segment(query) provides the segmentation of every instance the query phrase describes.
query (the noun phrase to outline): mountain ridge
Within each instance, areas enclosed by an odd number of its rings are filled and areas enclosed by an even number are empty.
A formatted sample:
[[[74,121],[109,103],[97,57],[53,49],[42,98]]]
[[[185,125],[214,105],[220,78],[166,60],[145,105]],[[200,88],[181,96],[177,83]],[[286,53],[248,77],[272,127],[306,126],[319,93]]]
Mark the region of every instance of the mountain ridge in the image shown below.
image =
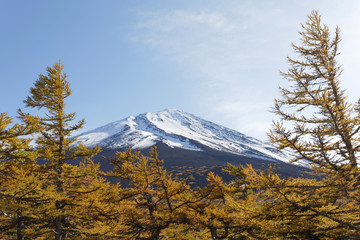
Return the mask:
[[[276,162],[281,161],[287,163],[293,156],[290,152],[276,150],[274,146],[270,144],[251,137],[237,131],[203,119],[192,114],[174,109],[165,109],[165,110],[151,113],[149,112],[125,118],[105,125],[79,135],[76,140],[75,144],[83,143],[86,147],[91,147],[99,145],[103,148],[110,149],[123,149],[130,146],[134,149],[146,149],[157,144],[162,143],[172,148],[179,148],[192,151],[206,151],[204,147],[219,151],[246,157],[262,159],[272,162]],[[304,165],[300,161],[299,165]]]

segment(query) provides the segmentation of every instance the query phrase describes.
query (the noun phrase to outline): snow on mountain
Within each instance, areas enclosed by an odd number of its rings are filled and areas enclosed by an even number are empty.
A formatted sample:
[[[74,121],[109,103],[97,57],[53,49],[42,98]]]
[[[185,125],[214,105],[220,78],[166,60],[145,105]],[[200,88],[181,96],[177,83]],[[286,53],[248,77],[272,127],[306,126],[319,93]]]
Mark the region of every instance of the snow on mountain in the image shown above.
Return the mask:
[[[104,148],[118,149],[130,146],[135,149],[142,149],[150,147],[157,143],[162,142],[173,148],[176,147],[196,151],[203,151],[204,146],[216,150],[244,156],[259,158],[271,161],[279,161],[289,162],[290,156],[288,153],[275,150],[273,145],[264,142],[245,135],[236,131],[205,120],[188,113],[172,109],[168,109],[154,113],[146,113],[135,116],[131,116],[122,120],[111,123],[80,135],[77,138],[76,145],[80,142],[89,147],[99,145]]]

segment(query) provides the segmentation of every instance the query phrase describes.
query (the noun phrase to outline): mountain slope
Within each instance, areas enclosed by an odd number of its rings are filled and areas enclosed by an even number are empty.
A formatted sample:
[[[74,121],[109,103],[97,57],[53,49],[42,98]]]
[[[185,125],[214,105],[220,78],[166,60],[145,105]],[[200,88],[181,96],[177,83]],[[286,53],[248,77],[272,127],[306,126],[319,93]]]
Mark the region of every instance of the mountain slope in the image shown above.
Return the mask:
[[[154,145],[160,144],[164,144],[171,148],[178,148],[193,151],[209,151],[209,149],[220,152],[274,162],[288,162],[290,158],[289,153],[275,150],[272,145],[245,135],[236,131],[205,120],[188,113],[172,109],[169,109],[154,113],[146,113],[135,116],[131,116],[122,120],[114,122],[82,134],[78,136],[77,143],[81,142],[89,147],[99,145],[103,148],[108,149],[123,149],[130,146],[134,149],[146,149]]]

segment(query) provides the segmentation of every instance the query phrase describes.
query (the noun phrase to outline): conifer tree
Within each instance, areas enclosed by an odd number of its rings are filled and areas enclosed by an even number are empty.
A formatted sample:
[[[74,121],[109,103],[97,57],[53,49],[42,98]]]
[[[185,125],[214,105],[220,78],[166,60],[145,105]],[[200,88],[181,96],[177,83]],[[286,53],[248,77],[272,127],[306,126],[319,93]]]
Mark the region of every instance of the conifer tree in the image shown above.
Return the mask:
[[[341,89],[339,80],[342,70],[337,61],[338,51],[338,46],[340,42],[340,31],[338,26],[332,39],[328,26],[321,23],[321,16],[315,10],[309,17],[301,33],[301,46],[292,44],[295,52],[299,54],[299,60],[288,57],[290,67],[288,72],[281,72],[282,76],[292,84],[290,88],[280,88],[281,98],[275,100],[275,105],[273,112],[280,117],[280,121],[274,123],[273,127],[269,134],[271,141],[278,144],[279,148],[289,148],[296,152],[298,157],[294,161],[304,159],[312,164],[314,168],[324,172],[343,176],[347,176],[358,168],[357,158],[360,146],[360,113],[358,104],[350,104],[347,100],[344,90]]]
[[[126,151],[117,153],[115,158],[111,159],[114,169],[107,175],[121,178],[129,183],[129,188],[124,188],[119,196],[115,197],[113,202],[111,211],[101,213],[113,221],[107,221],[112,224],[112,234],[132,239],[152,240],[161,239],[165,229],[169,229],[172,225],[182,223],[185,217],[182,209],[188,201],[192,201],[189,194],[190,192],[189,186],[183,182],[176,181],[162,168],[163,161],[160,160],[156,148],[151,148],[149,157],[142,155],[138,152],[132,153],[130,148]]]
[[[62,72],[63,66],[60,61],[52,66],[47,68],[47,75],[40,74],[38,79],[30,90],[30,94],[25,101],[26,107],[33,108],[42,109],[45,114],[33,116],[19,111],[20,115],[24,121],[30,123],[29,117],[33,117],[40,122],[40,126],[39,137],[36,139],[37,151],[44,163],[44,172],[49,175],[47,185],[53,186],[56,193],[53,197],[53,200],[47,208],[43,218],[44,222],[43,227],[49,229],[48,238],[54,231],[55,240],[60,240],[67,239],[73,235],[79,234],[73,221],[78,217],[73,215],[75,207],[81,205],[81,200],[86,193],[89,192],[89,184],[81,184],[82,180],[89,175],[96,178],[93,171],[97,172],[96,167],[89,158],[100,152],[100,148],[88,149],[82,145],[76,146],[71,145],[75,140],[70,138],[71,133],[81,128],[84,123],[84,119],[73,125],[70,125],[75,118],[75,113],[65,113],[65,99],[70,96],[71,91],[66,74]],[[81,167],[73,166],[68,163],[68,161],[81,158],[90,163]],[[83,186],[86,190],[82,189]]]
[[[2,238],[12,238],[12,236],[19,240],[25,239],[25,235],[30,236],[29,230],[37,221],[35,206],[48,200],[42,194],[41,186],[42,180],[38,173],[39,167],[35,161],[37,155],[30,145],[31,138],[27,136],[37,131],[37,122],[32,120],[32,124],[26,125],[16,124],[10,127],[12,120],[6,113],[1,113],[0,116],[0,233],[5,234]]]
[[[188,208],[186,212],[191,224],[204,231],[208,232],[208,238],[217,240],[222,239],[244,239],[249,236],[255,226],[253,225],[250,211],[248,211],[249,207],[253,205],[253,199],[245,197],[244,190],[237,183],[242,182],[243,176],[240,172],[241,167],[237,168],[229,164],[227,171],[234,173],[242,176],[229,185],[224,183],[220,177],[211,172],[207,176],[208,185],[203,188],[197,189],[194,193],[193,198],[198,200],[187,204]]]
[[[336,236],[339,230],[343,227],[334,221],[329,219],[321,213],[330,212],[331,218],[342,218],[344,206],[341,209],[330,203],[336,195],[333,190],[331,193],[328,188],[324,187],[324,182],[313,179],[294,178],[282,179],[276,174],[272,168],[266,171],[257,171],[250,167],[245,169],[247,176],[247,180],[252,184],[247,187],[254,189],[255,194],[253,196],[256,200],[256,204],[253,209],[253,214],[257,227],[253,233],[255,237],[263,239],[332,239],[331,236]]]
[[[338,47],[340,40],[340,31],[337,26],[333,38],[327,25],[322,24],[321,17],[317,11],[313,11],[309,16],[306,24],[302,25],[303,31],[299,32],[301,37],[301,45],[292,44],[295,51],[299,56],[299,60],[288,57],[290,67],[287,72],[281,72],[282,76],[292,84],[289,88],[280,88],[281,97],[275,100],[275,105],[273,112],[280,117],[280,121],[274,123],[269,135],[272,142],[278,144],[279,149],[289,148],[297,155],[292,161],[301,160],[310,163],[314,170],[324,174],[320,182],[309,180],[294,179],[282,180],[275,176],[263,174],[257,178],[263,188],[268,186],[266,193],[277,207],[272,207],[272,211],[278,208],[279,212],[271,212],[275,219],[287,218],[278,222],[286,223],[306,239],[326,239],[330,238],[347,239],[356,239],[360,238],[359,177],[358,161],[360,144],[360,117],[359,104],[352,104],[348,102],[344,91],[340,86],[341,66],[337,63]],[[304,234],[308,234],[306,238]]]

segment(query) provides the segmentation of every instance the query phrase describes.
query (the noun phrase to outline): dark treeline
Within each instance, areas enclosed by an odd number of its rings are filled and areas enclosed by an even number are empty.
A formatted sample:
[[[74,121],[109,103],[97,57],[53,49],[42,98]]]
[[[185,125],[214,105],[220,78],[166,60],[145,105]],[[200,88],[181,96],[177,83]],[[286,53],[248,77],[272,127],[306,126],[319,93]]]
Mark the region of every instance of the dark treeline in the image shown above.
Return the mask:
[[[358,159],[360,144],[360,103],[354,104],[347,102],[345,93],[340,87],[339,77],[342,70],[337,61],[340,31],[337,27],[332,37],[327,25],[322,24],[320,15],[314,10],[300,32],[300,45],[292,45],[298,59],[288,58],[289,70],[280,74],[290,83],[289,88],[280,88],[280,98],[275,100],[273,111],[278,118],[268,135],[272,142],[280,149],[291,149],[297,157],[292,161],[305,160],[323,177],[311,179],[299,178],[282,178],[271,169],[264,171],[254,169],[250,166],[245,167],[229,165],[222,170],[235,177],[230,183],[225,183],[223,179],[213,173],[208,174],[206,187],[191,188],[185,181],[177,180],[163,168],[163,162],[159,157],[156,148],[152,148],[147,156],[131,150],[116,153],[110,160],[114,168],[107,172],[100,171],[100,166],[92,161],[93,157],[100,152],[100,148],[89,149],[82,145],[74,146],[71,134],[83,126],[84,120],[74,123],[75,114],[65,112],[65,100],[72,93],[61,61],[48,68],[46,75],[40,75],[24,102],[26,108],[42,109],[41,115],[34,115],[22,110],[18,111],[19,124],[13,124],[13,119],[6,113],[0,113],[0,239],[32,239],[131,239],[146,240],[169,239],[351,239],[360,239],[360,200]],[[112,177],[126,181],[128,185],[112,184],[107,180]],[[78,165],[69,164],[73,159],[82,159]]]

